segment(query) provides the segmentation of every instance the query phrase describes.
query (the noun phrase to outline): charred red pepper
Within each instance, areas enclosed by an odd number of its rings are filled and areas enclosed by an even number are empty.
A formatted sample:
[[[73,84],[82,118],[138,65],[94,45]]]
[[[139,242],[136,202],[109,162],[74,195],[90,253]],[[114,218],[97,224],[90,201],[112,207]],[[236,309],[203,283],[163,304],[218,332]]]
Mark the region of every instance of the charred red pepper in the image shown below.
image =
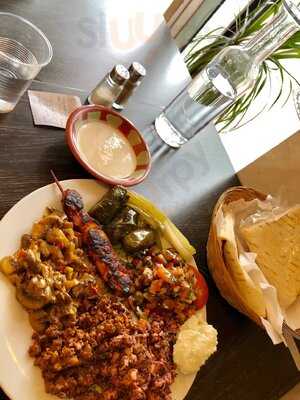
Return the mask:
[[[200,309],[204,307],[207,304],[208,298],[209,293],[207,284],[205,279],[201,273],[194,267],[190,266],[191,270],[192,270],[195,277],[196,282],[195,287],[195,294],[196,298],[195,302],[196,306]]]

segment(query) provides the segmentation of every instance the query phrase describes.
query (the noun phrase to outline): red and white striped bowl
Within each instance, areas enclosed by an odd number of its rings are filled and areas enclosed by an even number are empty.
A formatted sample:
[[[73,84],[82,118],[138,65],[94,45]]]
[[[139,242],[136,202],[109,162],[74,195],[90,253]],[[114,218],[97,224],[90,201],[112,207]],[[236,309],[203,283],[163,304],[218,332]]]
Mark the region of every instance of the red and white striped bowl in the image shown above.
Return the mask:
[[[133,186],[142,182],[147,176],[151,167],[151,157],[149,149],[142,136],[134,125],[127,119],[118,113],[108,108],[97,105],[87,105],[78,108],[69,115],[66,127],[66,141],[71,151],[79,163],[91,174],[98,179],[106,183],[113,185]],[[87,163],[82,155],[78,146],[77,135],[80,127],[89,120],[92,121],[99,120],[107,122],[110,125],[120,130],[123,135],[127,138],[133,149],[136,156],[137,162],[135,171],[128,177],[124,178],[116,178],[102,174]]]

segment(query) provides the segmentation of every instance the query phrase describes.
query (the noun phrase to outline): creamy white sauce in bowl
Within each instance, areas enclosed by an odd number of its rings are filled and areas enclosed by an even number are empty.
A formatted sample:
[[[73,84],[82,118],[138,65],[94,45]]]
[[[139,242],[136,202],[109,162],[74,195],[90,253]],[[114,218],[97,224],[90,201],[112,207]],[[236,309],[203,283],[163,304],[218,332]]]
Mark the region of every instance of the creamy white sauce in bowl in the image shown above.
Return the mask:
[[[120,130],[101,120],[96,121],[87,121],[78,129],[77,136],[77,146],[85,162],[96,171],[107,176],[115,178],[127,178],[135,171],[137,162],[135,153],[130,143]]]
[[[132,186],[141,183],[147,176],[151,168],[151,154],[145,140],[133,123],[118,113],[106,107],[93,105],[86,105],[78,108],[69,115],[66,126],[66,142],[77,161],[91,174],[96,178],[101,181],[111,185],[115,185]]]

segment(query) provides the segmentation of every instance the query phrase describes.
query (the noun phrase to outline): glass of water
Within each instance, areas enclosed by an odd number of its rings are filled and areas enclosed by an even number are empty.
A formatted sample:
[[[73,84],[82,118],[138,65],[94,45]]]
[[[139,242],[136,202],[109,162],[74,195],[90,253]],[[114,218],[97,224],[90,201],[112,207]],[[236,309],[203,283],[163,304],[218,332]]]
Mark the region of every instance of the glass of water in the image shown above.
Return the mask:
[[[0,113],[6,113],[12,111],[25,91],[43,67],[49,63],[53,55],[51,44],[42,31],[35,26],[30,22],[19,16],[10,13],[0,12]]]

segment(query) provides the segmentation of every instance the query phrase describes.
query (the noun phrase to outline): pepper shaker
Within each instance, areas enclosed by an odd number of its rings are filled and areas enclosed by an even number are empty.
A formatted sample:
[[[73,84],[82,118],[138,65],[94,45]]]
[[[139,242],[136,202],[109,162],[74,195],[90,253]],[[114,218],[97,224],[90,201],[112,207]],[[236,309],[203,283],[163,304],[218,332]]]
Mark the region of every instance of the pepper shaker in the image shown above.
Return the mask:
[[[108,73],[100,83],[96,87],[91,93],[88,98],[88,103],[90,104],[103,105],[101,106],[111,107],[123,90],[124,86],[130,77],[129,71],[123,65],[119,64],[114,66],[110,73]]]
[[[138,87],[141,83],[142,79],[146,76],[146,70],[141,64],[137,62],[133,62],[129,69],[130,78],[127,80],[121,93],[113,104],[113,107],[118,110],[122,110],[127,102],[129,98]]]

